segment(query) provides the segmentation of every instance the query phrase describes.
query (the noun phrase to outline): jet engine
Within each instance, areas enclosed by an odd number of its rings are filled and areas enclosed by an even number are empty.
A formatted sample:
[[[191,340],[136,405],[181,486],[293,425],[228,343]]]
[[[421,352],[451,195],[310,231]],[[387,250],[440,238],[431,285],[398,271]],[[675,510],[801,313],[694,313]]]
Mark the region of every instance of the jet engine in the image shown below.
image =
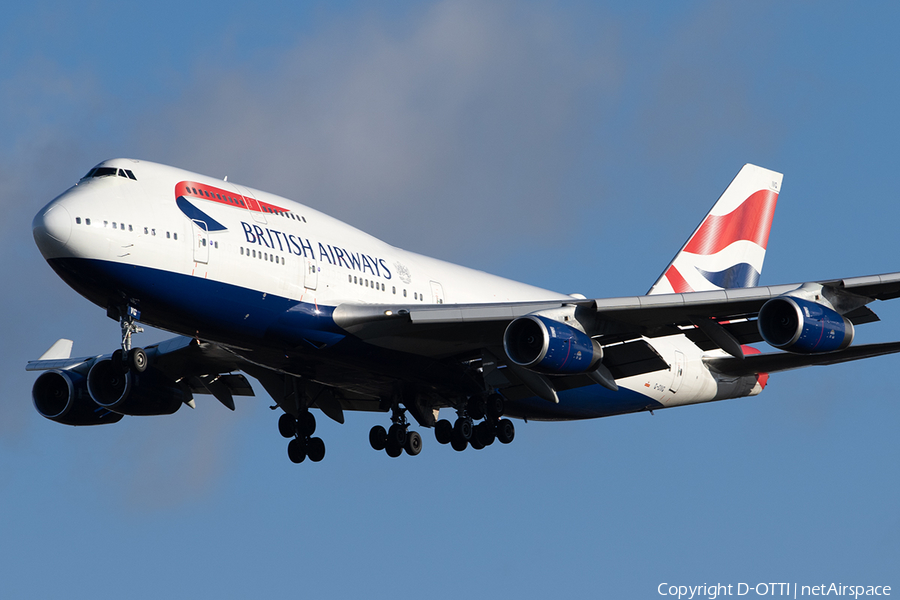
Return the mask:
[[[830,307],[805,299],[788,296],[780,296],[765,302],[758,315],[758,325],[759,331],[765,341],[775,347],[792,352],[805,354],[822,353],[842,350],[850,345],[854,336],[854,328],[851,322]]]
[[[549,374],[570,374],[585,373],[593,369],[602,358],[603,354],[601,346],[581,331],[558,321],[539,315],[527,315],[513,320],[506,329],[503,341],[506,353],[510,360],[518,365],[532,370]]]
[[[110,359],[105,359],[96,362],[90,369],[87,379],[87,390],[92,400],[99,406],[120,414],[141,416],[174,414],[186,398],[186,393],[178,384],[164,376],[160,371],[151,368],[140,374],[134,370],[127,370],[117,365]]]
[[[36,410],[46,418],[59,423],[76,426],[95,425],[118,422],[123,416],[98,406],[87,394],[85,378],[75,371],[51,370],[43,373],[36,379],[32,392],[33,400]]]

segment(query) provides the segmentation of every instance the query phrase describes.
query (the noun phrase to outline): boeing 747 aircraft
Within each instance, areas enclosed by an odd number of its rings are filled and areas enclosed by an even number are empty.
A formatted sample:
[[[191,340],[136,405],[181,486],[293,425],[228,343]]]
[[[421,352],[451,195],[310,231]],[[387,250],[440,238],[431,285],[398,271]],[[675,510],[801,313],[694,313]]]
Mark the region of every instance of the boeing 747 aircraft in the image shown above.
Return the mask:
[[[419,454],[423,437],[411,427],[433,428],[437,441],[460,451],[513,441],[515,430],[510,417],[537,420],[573,420],[638,412],[759,394],[766,387],[769,373],[813,365],[827,365],[900,351],[900,342],[851,346],[856,326],[879,320],[867,304],[900,296],[900,273],[757,287],[783,175],[746,164],[645,296],[594,299],[561,294],[401,250],[303,204],[229,182],[146,161],[116,159],[104,161],[38,212],[33,222],[34,239],[50,267],[75,290],[121,324],[121,348],[98,356],[71,358],[72,340],[60,340],[26,369],[41,372],[33,387],[33,402],[40,415],[67,426],[113,424],[127,415],[166,415],[206,393],[234,411],[234,396],[254,395],[244,372],[258,380],[282,412],[277,424],[292,462],[321,461],[325,453],[312,408],[342,424],[345,411],[383,413],[369,435],[371,446],[393,457]],[[143,322],[179,336],[144,348],[131,345]],[[778,351],[765,353],[747,345],[764,341]]]

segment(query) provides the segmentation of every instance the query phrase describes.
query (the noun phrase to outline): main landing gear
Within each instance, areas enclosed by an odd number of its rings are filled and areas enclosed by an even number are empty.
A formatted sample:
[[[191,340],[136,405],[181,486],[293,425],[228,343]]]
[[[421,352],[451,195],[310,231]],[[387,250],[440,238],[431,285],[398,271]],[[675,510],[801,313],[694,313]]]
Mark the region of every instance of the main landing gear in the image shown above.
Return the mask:
[[[387,431],[382,425],[376,425],[370,430],[369,437],[370,445],[377,451],[383,450],[393,458],[399,457],[404,450],[411,456],[418,455],[422,449],[422,439],[419,433],[415,431],[409,431],[409,424],[405,416],[405,411],[396,403],[392,409],[392,424]]]
[[[322,439],[317,437],[311,437],[316,430],[316,421],[314,416],[307,408],[299,412],[297,417],[287,413],[281,415],[278,422],[278,428],[281,435],[285,438],[292,438],[288,445],[287,451],[291,461],[298,464],[303,462],[307,457],[314,462],[320,462],[325,457],[325,445]]]
[[[443,419],[435,423],[435,437],[440,444],[449,444],[456,450],[461,452],[469,446],[477,450],[481,449],[492,444],[495,439],[504,444],[508,444],[514,439],[515,431],[513,423],[508,419],[502,419],[504,408],[504,398],[498,394],[494,393],[485,397],[474,397],[470,399],[464,408],[457,411],[458,417],[453,425],[449,420]],[[484,419],[481,423],[475,424],[474,420]]]

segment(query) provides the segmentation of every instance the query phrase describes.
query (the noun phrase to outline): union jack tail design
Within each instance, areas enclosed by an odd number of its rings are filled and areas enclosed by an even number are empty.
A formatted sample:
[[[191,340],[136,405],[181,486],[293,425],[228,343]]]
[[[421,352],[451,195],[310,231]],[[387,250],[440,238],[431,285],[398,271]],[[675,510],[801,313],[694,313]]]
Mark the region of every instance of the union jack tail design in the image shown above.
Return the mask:
[[[757,285],[762,268],[772,221],[783,176],[779,173],[746,163],[649,292],[648,295],[752,287]]]

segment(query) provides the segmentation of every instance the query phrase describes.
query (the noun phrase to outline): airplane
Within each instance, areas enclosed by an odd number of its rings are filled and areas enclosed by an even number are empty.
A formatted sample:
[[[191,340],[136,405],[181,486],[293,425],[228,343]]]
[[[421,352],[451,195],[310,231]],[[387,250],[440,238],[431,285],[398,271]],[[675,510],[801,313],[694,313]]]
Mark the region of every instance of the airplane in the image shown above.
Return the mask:
[[[596,418],[755,395],[763,391],[771,373],[814,365],[831,365],[900,351],[900,342],[851,346],[856,326],[879,320],[867,304],[900,296],[900,273],[758,287],[782,174],[745,164],[646,295],[596,299],[557,293],[396,248],[306,205],[228,181],[142,160],[114,159],[102,162],[39,211],[32,222],[35,242],[51,268],[72,288],[120,323],[121,347],[103,355],[72,358],[73,341],[61,339],[25,369],[40,372],[32,391],[34,407],[46,419],[73,426],[111,424],[128,415],[168,415],[206,393],[234,411],[235,398],[255,395],[245,374],[257,379],[281,411],[277,424],[293,463],[323,460],[326,445],[316,432],[315,410],[341,424],[346,410],[382,413],[385,422],[370,429],[369,445],[394,457],[419,454],[424,442],[414,425],[433,430],[437,442],[461,451],[514,441],[515,427],[509,417],[534,421]],[[143,348],[131,345],[143,323],[174,333],[176,337]],[[761,341],[776,349],[766,354],[750,345]]]

